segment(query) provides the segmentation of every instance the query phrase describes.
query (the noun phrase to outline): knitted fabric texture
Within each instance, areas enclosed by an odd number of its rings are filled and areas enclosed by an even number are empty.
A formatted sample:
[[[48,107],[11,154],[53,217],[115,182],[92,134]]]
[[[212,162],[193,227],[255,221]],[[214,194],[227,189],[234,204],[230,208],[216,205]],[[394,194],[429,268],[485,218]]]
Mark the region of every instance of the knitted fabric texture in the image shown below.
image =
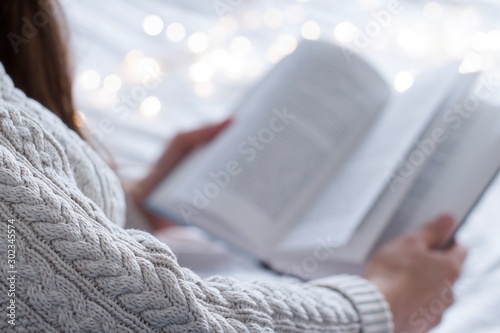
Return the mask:
[[[145,232],[123,229],[125,201],[119,180],[92,149],[48,110],[16,89],[0,63],[0,223],[3,231],[0,237],[0,284],[1,332],[319,332],[392,332],[392,319],[385,300],[372,284],[359,277],[341,276],[305,284],[277,282],[240,282],[230,278],[218,277],[203,280],[190,271],[179,266],[174,255],[167,246]],[[9,325],[6,308],[12,298],[8,297],[7,234],[8,220],[14,220],[16,235],[15,326]]]

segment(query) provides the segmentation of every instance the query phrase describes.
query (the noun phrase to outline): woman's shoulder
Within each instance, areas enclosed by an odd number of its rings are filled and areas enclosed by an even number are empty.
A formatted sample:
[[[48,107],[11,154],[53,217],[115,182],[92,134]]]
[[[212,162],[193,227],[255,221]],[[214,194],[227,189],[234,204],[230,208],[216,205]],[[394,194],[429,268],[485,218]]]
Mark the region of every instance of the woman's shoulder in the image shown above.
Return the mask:
[[[123,225],[125,212],[124,195],[119,181],[115,174],[89,145],[70,129],[55,115],[39,103],[29,98],[20,90],[15,87],[12,81],[0,63],[0,144],[3,150],[11,152],[15,156],[17,164],[23,164],[46,177],[50,182],[78,188],[84,196],[94,201],[113,222]]]

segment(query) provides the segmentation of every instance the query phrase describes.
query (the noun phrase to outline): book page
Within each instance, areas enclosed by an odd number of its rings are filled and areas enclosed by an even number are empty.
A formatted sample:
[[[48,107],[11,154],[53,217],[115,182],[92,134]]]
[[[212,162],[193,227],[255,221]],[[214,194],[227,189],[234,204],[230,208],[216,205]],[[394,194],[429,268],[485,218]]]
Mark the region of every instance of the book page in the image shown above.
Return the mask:
[[[471,89],[478,73],[470,73],[457,78],[449,95],[440,105],[436,116],[421,137],[417,139],[408,153],[401,162],[396,171],[392,176],[386,187],[348,244],[337,249],[331,259],[354,263],[364,263],[393,217],[406,196],[413,187],[419,176],[425,169],[440,143],[436,138],[436,134],[446,133],[452,128],[453,122],[446,116],[449,111],[463,104],[473,92]],[[429,147],[429,139],[436,144]]]
[[[478,76],[474,74],[469,74],[460,77],[456,82],[449,98],[440,108],[439,112],[423,136],[416,141],[411,150],[404,159],[388,185],[350,241],[346,246],[335,249],[332,260],[354,263],[364,263],[384,233],[406,196],[413,188],[421,174],[425,171],[428,164],[442,142],[438,142],[436,134],[447,133],[453,129],[454,122],[449,119],[448,115],[450,111],[463,105],[474,92],[472,88],[472,81]],[[428,149],[429,140],[436,143],[434,149]]]
[[[422,136],[439,109],[457,83],[462,75],[457,72],[458,64],[453,63],[417,76],[414,86],[404,93],[393,96],[392,101],[365,138],[360,146],[327,187],[302,218],[300,224],[285,238],[276,251],[293,251],[310,248],[318,238],[330,235],[330,244],[339,247],[346,244],[363,221],[386,187],[392,175],[398,167],[403,157],[407,155],[415,143],[416,139]]]
[[[303,42],[293,54],[281,62],[245,99],[237,109],[235,123],[201,152],[179,168],[190,171],[179,171],[162,184],[151,198],[150,203],[158,211],[175,209],[182,202],[214,217],[214,227],[227,224],[241,232],[242,236],[261,244],[267,243],[286,230],[296,217],[344,161],[346,157],[355,147],[379,114],[388,98],[389,90],[380,76],[367,63],[355,57],[348,63],[339,47],[318,42]]]
[[[456,126],[450,131],[446,141],[439,148],[402,203],[377,246],[403,233],[417,229],[427,222],[443,214],[451,214],[460,222],[472,207],[478,197],[500,168],[500,155],[498,151],[500,147],[500,113],[497,107],[483,105],[467,118],[457,114]]]

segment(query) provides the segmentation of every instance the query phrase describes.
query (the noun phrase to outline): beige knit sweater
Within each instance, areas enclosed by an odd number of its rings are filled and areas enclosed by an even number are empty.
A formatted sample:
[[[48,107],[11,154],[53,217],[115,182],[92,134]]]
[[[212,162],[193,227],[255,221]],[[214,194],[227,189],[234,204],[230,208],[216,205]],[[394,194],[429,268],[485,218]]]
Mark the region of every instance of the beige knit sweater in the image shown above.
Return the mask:
[[[117,178],[91,148],[49,111],[16,89],[0,63],[0,226],[0,280],[0,332],[287,332],[392,332],[392,319],[382,295],[368,282],[358,277],[340,276],[306,284],[249,282],[240,282],[230,278],[219,277],[203,280],[190,271],[179,266],[174,255],[167,246],[145,232],[123,229],[125,208],[123,191]]]

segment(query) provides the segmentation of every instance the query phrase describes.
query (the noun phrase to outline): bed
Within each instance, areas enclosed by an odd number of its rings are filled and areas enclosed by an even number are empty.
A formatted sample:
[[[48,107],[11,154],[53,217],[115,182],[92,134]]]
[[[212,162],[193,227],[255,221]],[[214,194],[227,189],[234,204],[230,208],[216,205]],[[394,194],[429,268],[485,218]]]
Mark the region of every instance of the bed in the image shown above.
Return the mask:
[[[487,76],[500,73],[500,31],[496,30],[500,8],[494,1],[397,2],[401,9],[397,14],[383,16],[389,2],[363,0],[346,2],[321,0],[301,1],[211,1],[177,0],[167,2],[156,0],[64,1],[72,33],[77,75],[75,88],[80,118],[92,128],[91,137],[113,155],[122,178],[134,180],[141,177],[175,133],[224,118],[244,92],[276,62],[295,46],[298,37],[334,39],[338,42],[350,43],[374,63],[389,81],[401,70],[418,70],[426,67],[436,59],[443,60],[458,56],[466,58],[465,65],[468,69],[484,69]],[[472,332],[491,333],[500,331],[500,176],[492,185],[459,234],[460,240],[471,249],[463,274],[455,289],[457,302],[446,314],[441,325],[432,332]],[[274,279],[274,275],[248,258],[236,255],[223,244],[209,240],[198,230],[191,228],[178,228],[168,234],[159,234],[178,254],[180,262],[202,275],[227,274],[241,278]],[[368,43],[353,45],[353,27],[367,29],[377,21],[381,28],[370,35]],[[500,94],[495,94],[488,103],[499,104]],[[231,52],[235,46],[247,52]]]

